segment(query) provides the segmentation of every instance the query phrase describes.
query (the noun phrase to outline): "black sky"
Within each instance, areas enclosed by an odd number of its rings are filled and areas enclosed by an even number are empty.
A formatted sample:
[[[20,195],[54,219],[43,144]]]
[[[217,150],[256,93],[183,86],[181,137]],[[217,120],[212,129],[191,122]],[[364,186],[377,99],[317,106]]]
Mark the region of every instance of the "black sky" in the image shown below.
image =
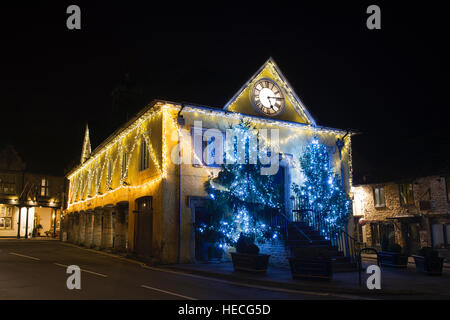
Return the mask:
[[[122,122],[154,98],[192,102],[221,108],[241,86],[271,55],[320,125],[361,130],[363,134],[354,138],[355,174],[366,174],[369,167],[374,176],[394,174],[445,165],[450,147],[450,131],[448,110],[449,28],[445,9],[437,4],[414,5],[409,2],[360,2],[352,1],[280,3],[276,2],[221,2],[214,5],[204,4],[165,2],[163,8],[152,2],[113,2],[47,1],[40,4],[2,5],[0,27],[2,47],[0,100],[2,133],[0,144],[13,144],[27,164],[29,170],[62,174],[72,161],[79,159],[84,125],[89,122],[93,147],[99,144]],[[66,29],[66,7],[71,4],[80,5],[82,12],[82,28],[79,32]],[[371,4],[379,4],[382,12],[382,29],[374,31],[366,29],[366,7]],[[137,99],[120,105],[119,111],[112,113],[113,100],[111,94],[115,88],[125,88],[130,92],[138,92]]]

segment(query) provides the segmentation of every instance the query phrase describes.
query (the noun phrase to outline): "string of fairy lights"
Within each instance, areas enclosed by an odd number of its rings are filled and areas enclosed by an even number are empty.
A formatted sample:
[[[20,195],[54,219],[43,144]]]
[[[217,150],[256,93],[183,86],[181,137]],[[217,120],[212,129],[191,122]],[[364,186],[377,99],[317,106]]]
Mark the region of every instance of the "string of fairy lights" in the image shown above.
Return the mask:
[[[72,183],[69,192],[69,208],[75,205],[87,202],[97,198],[101,198],[119,190],[126,188],[133,188],[145,186],[162,179],[166,175],[165,162],[165,156],[163,160],[162,170],[152,145],[147,126],[149,121],[159,116],[164,113],[164,107],[157,111],[151,111],[145,114],[118,136],[100,152],[89,159],[68,177]],[[128,175],[128,170],[136,147],[141,139],[145,139],[150,156],[155,165],[158,169],[158,176],[155,178],[139,186],[129,186],[124,183]],[[127,162],[124,167],[125,173],[120,174],[119,186],[113,189],[111,187],[116,165],[123,160],[123,152],[127,152]],[[105,184],[107,191],[102,194],[99,192],[107,163],[110,167]],[[95,184],[96,195],[88,195],[83,199],[88,184]],[[126,143],[129,136],[134,134],[134,138],[131,143]],[[117,153],[112,152],[117,145]],[[94,181],[94,172],[98,179]],[[163,138],[163,144],[165,144],[165,139]]]
[[[97,198],[102,198],[120,190],[130,190],[152,185],[164,179],[167,175],[168,154],[167,139],[168,128],[172,127],[181,135],[180,128],[168,110],[179,111],[181,107],[177,105],[159,103],[151,108],[99,150],[77,168],[72,171],[68,177],[70,181],[68,208],[91,201]],[[220,110],[214,110],[202,107],[185,106],[182,111],[197,116],[207,115],[209,119],[220,118],[246,121],[256,124],[267,126],[283,127],[296,130],[287,137],[279,140],[279,145],[286,145],[308,132],[314,136],[321,135],[342,135],[343,131],[330,128],[326,128],[309,125],[280,121],[273,119],[264,119],[237,113],[231,113]],[[145,140],[150,156],[158,174],[140,185],[129,185],[127,182],[129,166],[133,159],[135,149],[141,139]],[[150,121],[159,117],[162,119],[162,136],[161,161],[158,161],[158,155],[152,143],[150,125]],[[351,185],[352,168],[351,157],[351,134],[346,139],[342,154],[348,153],[348,164],[350,172],[349,179]],[[122,170],[118,185],[113,189],[113,176],[119,163]],[[262,137],[266,146],[271,147],[271,141],[267,137]],[[105,180],[105,193],[99,193],[103,180]],[[122,162],[124,152],[127,154],[125,166]],[[106,170],[110,172],[105,179],[103,179]],[[212,167],[211,174],[215,171]]]

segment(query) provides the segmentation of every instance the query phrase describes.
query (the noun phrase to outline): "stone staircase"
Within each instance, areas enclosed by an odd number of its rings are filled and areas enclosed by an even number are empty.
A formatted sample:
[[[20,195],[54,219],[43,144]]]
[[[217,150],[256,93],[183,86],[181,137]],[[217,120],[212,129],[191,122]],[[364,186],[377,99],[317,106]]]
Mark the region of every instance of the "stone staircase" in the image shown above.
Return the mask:
[[[332,264],[333,272],[345,272],[356,271],[357,267],[356,263],[351,261],[350,257],[345,256],[338,248],[332,245],[331,241],[326,239],[320,233],[304,222],[289,222],[287,230],[288,234],[286,244],[293,256],[300,256],[303,249],[314,247],[319,251],[326,254],[331,258]],[[312,243],[299,231],[299,229],[311,239]]]

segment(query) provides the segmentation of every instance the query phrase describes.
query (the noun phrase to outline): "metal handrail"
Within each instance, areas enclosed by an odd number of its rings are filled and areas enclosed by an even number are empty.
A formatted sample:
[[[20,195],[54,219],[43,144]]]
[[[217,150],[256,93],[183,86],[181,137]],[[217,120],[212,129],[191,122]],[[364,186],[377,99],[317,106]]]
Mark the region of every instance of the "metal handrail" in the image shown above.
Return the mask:
[[[312,239],[303,232],[297,225],[293,224],[292,225],[297,231],[305,237],[310,244],[312,243]],[[287,221],[291,221],[292,222],[285,214],[280,211],[279,210],[279,214]],[[286,237],[287,235],[287,230],[286,232]]]
[[[358,241],[350,235],[348,233],[344,228],[334,228],[324,223],[324,222],[320,217],[319,213],[315,212],[311,209],[294,209],[293,213],[301,214],[297,216],[297,220],[305,222],[312,227],[318,232],[322,235],[341,251],[345,253],[345,255],[350,257],[354,262],[357,255],[356,251],[359,247],[359,241]],[[307,211],[311,213],[311,215],[306,215]]]
[[[356,247],[356,244],[360,242],[358,241],[346,232],[344,228],[343,227],[340,231],[346,235],[352,242],[353,243],[353,247]],[[349,247],[349,251],[351,250]],[[354,256],[350,254],[352,257]]]
[[[364,247],[366,248],[363,248],[358,251],[357,260],[357,264],[359,280],[359,286],[363,285],[362,284],[361,274],[362,270],[362,262],[361,253],[364,251],[374,251],[377,256],[377,265],[380,266],[380,263],[378,255],[378,251],[374,248],[368,247]]]

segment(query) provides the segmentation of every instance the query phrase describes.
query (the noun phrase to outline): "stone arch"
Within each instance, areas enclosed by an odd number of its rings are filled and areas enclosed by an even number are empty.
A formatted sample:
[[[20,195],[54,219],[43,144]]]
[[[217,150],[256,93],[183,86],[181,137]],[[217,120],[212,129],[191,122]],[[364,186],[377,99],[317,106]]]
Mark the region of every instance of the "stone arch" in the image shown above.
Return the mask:
[[[81,211],[79,214],[79,222],[78,239],[78,243],[80,244],[84,244],[85,240],[86,224],[86,215],[85,211]]]
[[[125,252],[128,248],[128,220],[129,204],[126,200],[121,202],[118,202],[114,208],[113,213],[113,248],[118,251]]]
[[[103,210],[101,218],[101,247],[109,249],[113,247],[113,211],[115,207],[114,205],[110,204],[103,207]]]
[[[93,244],[93,228],[94,224],[93,222],[94,216],[94,212],[91,210],[87,210],[85,213],[85,235],[83,244],[88,248],[92,246]]]
[[[93,233],[92,246],[96,248],[100,248],[102,243],[102,219],[103,211],[104,211],[103,207],[97,207],[94,209],[93,218]]]

